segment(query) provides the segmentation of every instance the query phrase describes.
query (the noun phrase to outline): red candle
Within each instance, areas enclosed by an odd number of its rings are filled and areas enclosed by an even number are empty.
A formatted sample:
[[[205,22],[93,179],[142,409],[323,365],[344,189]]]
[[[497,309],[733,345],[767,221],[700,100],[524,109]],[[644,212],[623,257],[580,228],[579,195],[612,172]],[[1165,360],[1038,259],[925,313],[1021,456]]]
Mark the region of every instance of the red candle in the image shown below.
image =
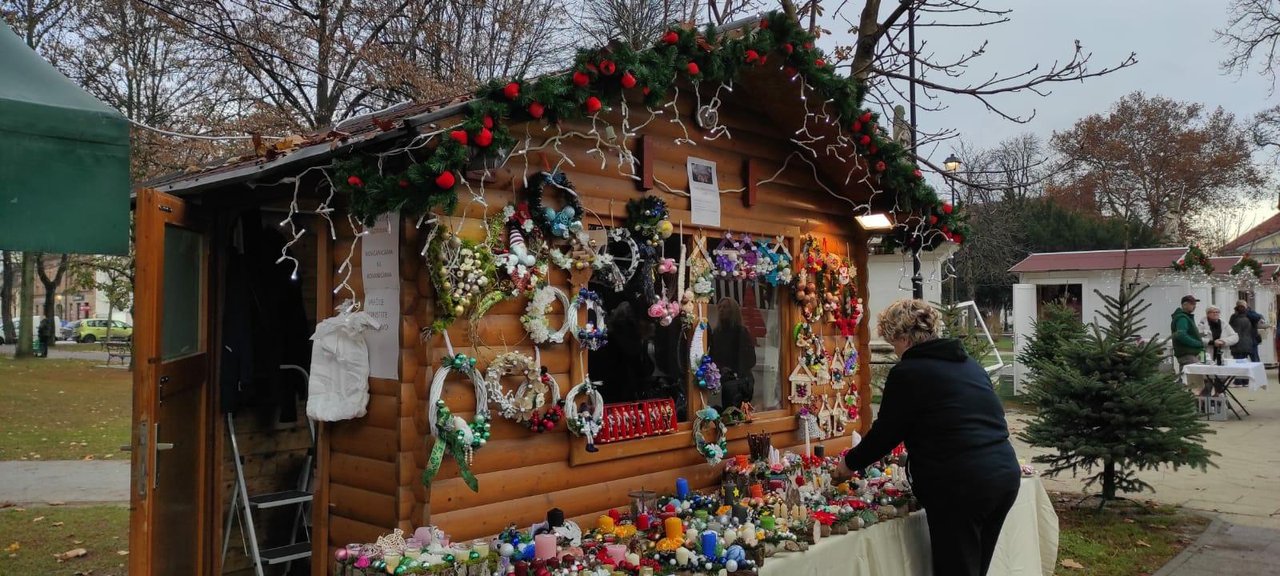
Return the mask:
[[[752,498],[763,498],[764,494],[763,487],[762,485],[757,483],[750,486],[750,494]]]
[[[646,514],[640,514],[636,519],[635,523],[638,531],[648,531],[650,527],[650,517]]]

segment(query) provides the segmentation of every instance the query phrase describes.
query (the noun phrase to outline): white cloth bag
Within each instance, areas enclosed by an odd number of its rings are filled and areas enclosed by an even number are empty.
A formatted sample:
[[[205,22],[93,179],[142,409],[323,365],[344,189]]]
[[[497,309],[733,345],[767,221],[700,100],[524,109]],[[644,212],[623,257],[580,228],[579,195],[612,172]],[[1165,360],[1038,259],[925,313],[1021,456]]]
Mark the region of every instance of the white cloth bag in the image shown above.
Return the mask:
[[[312,337],[313,346],[307,407],[307,416],[318,421],[337,421],[365,416],[368,401],[369,357],[367,345],[363,334],[366,329],[380,329],[380,324],[365,312],[345,312],[321,322]]]

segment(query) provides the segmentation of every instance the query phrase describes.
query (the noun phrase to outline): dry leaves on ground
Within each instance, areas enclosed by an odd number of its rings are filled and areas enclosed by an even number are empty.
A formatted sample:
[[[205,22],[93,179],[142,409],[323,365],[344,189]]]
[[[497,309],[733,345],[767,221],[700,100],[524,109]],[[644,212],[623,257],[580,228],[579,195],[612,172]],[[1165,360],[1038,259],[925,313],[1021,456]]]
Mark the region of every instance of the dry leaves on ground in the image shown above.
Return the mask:
[[[1136,541],[1136,545],[1143,547],[1150,548],[1151,546],[1150,544],[1140,539]]]
[[[1083,565],[1072,559],[1066,558],[1059,563],[1065,568],[1079,570],[1084,569]]]
[[[55,554],[54,557],[60,563],[68,560],[85,556],[89,553],[85,548],[76,548],[60,554]]]

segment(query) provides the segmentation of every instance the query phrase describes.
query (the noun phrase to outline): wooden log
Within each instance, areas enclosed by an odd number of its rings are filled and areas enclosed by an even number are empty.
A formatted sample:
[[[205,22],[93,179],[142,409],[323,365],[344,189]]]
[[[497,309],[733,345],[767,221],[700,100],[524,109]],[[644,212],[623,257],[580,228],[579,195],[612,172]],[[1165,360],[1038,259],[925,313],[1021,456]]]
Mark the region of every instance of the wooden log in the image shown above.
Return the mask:
[[[330,476],[331,482],[382,494],[391,494],[397,486],[396,477],[396,463],[336,452],[330,458]]]
[[[398,434],[395,430],[364,425],[358,422],[344,422],[339,426],[335,425],[332,432],[331,441],[332,451],[336,454],[340,453],[359,456],[393,463],[398,450]]]
[[[394,495],[370,491],[335,483],[330,485],[330,505],[333,516],[339,516],[379,526],[392,526],[396,521],[396,501]]]
[[[368,543],[375,542],[378,537],[389,532],[390,524],[380,525],[336,514],[331,515],[329,528],[330,536],[329,544],[334,547],[342,547],[349,543]],[[330,554],[327,558],[331,561],[334,555]]]

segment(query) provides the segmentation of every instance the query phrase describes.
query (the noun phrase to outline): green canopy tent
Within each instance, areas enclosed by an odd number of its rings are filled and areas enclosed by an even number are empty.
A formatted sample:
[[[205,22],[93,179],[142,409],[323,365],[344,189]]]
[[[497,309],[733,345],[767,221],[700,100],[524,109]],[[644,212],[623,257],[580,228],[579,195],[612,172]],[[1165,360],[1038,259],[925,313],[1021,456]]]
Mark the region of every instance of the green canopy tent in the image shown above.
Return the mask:
[[[42,59],[6,26],[0,25],[0,249],[67,253],[127,255],[129,239],[130,182],[129,161],[129,123],[119,112],[94,98]]]

